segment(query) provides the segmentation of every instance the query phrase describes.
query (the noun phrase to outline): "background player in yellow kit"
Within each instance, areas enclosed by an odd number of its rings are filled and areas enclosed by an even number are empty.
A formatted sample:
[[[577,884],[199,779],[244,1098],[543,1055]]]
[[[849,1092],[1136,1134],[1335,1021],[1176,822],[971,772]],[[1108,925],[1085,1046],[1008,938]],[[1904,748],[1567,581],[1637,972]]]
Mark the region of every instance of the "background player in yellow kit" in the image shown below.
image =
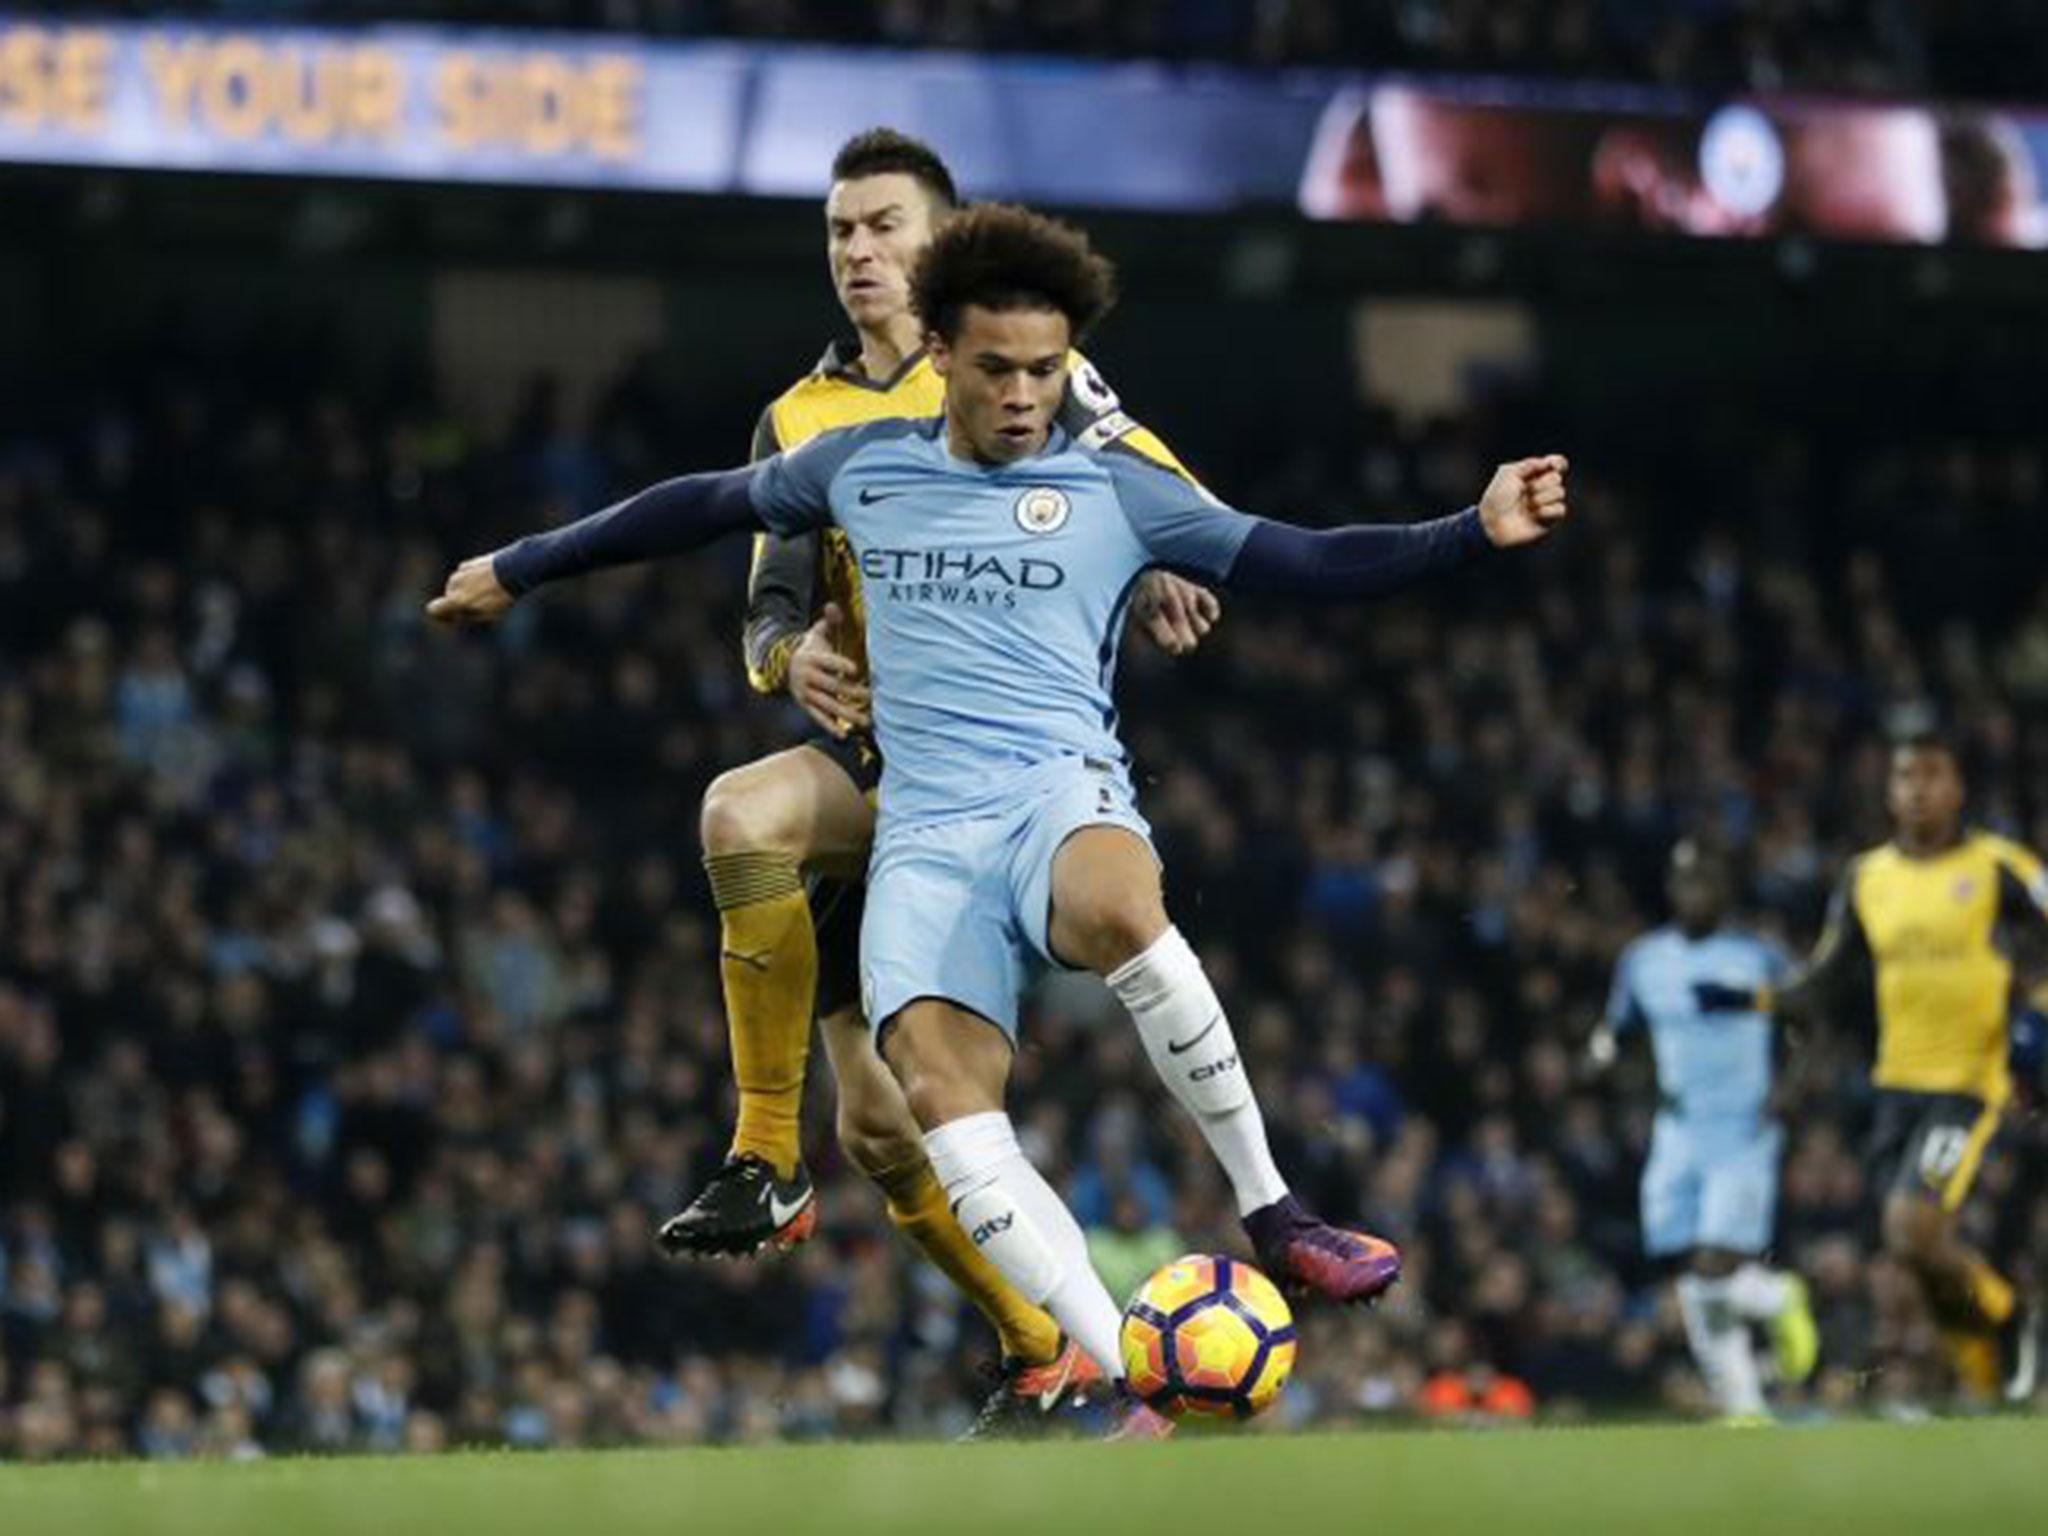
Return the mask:
[[[860,583],[844,535],[836,530],[801,538],[760,537],[751,572],[745,644],[749,680],[760,693],[790,692],[824,729],[805,743],[719,776],[701,808],[704,859],[722,924],[722,973],[740,1112],[727,1160],[703,1190],[659,1232],[671,1254],[742,1254],[803,1241],[816,1225],[816,1193],[800,1156],[799,1117],[814,1013],[838,1082],[838,1137],[849,1161],[882,1190],[892,1222],[968,1296],[998,1331],[1005,1380],[980,1420],[991,1431],[1014,1415],[1043,1413],[1094,1376],[1093,1365],[965,1239],[933,1174],[899,1086],[876,1055],[859,1007],[857,965],[862,889],[881,765],[869,727]],[[943,389],[923,350],[922,328],[909,307],[908,271],[959,199],[946,165],[928,146],[884,128],[856,135],[836,155],[825,212],[834,289],[855,331],[763,412],[752,447],[756,459],[794,448],[822,432],[874,420],[937,415]],[[1098,445],[1112,441],[1185,475],[1172,453],[1126,415],[1094,369],[1077,356],[1059,422],[1074,438]],[[1163,573],[1150,574],[1134,606],[1152,639],[1172,653],[1191,649],[1218,614],[1212,593]]]
[[[1874,999],[1878,1037],[1871,1079],[1878,1096],[1873,1152],[1884,1181],[1883,1231],[1887,1249],[1916,1275],[1964,1389],[1977,1397],[2028,1398],[2037,1383],[2041,1324],[2037,1301],[2022,1298],[1987,1258],[1959,1238],[1955,1221],[2012,1092],[2008,1029],[2016,994],[2016,957],[2048,933],[2048,876],[2033,853],[2002,837],[1964,825],[1964,778],[1953,746],[1925,731],[1899,740],[1893,752],[1886,794],[1895,836],[1854,858],[1840,879],[1820,942],[1804,972],[1778,990],[1701,985],[1700,1006],[1724,1010],[1756,1003],[1781,1014],[1839,1017],[1859,994]]]

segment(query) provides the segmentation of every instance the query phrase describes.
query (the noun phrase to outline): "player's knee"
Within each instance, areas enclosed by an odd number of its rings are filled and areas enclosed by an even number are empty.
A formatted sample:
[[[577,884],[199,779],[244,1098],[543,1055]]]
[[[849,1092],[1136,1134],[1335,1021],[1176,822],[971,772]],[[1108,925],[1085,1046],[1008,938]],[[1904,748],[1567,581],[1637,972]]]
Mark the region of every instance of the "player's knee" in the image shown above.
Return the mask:
[[[992,1102],[970,1075],[954,1070],[946,1060],[922,1058],[913,1053],[906,1059],[893,1056],[891,1062],[913,1119],[921,1134],[964,1117],[1002,1108],[999,1096]]]
[[[885,1030],[882,1053],[885,1063],[901,1088],[913,1119],[920,1129],[927,1131],[946,1121],[943,1114],[950,1087],[941,1064],[932,1061],[918,1040],[908,1028],[892,1027]]]
[[[1887,1201],[1883,1214],[1883,1234],[1886,1250],[1891,1257],[1910,1265],[1919,1265],[1925,1261],[1939,1244],[1942,1222],[1941,1213],[1933,1204],[1913,1198],[1896,1196]]]
[[[922,1130],[928,1131],[977,1110],[963,1108],[959,1084],[941,1074],[913,1070],[900,1078],[913,1118]]]
[[[1076,948],[1082,952],[1070,957],[1099,975],[1113,972],[1147,950],[1169,926],[1162,906],[1152,893],[1124,893],[1112,895],[1076,914],[1072,929]]]
[[[801,851],[792,846],[790,821],[771,777],[761,772],[758,764],[724,772],[714,779],[703,797],[700,813],[700,833],[704,852],[708,855],[754,852],[786,851],[794,855]]]
[[[1003,1110],[1011,1047],[1002,1033],[963,1013],[920,999],[886,1022],[881,1031],[881,1055],[896,1079],[920,1133],[971,1115]]]
[[[1735,1273],[1741,1262],[1741,1256],[1731,1250],[1716,1248],[1701,1248],[1695,1250],[1692,1258],[1691,1272],[1707,1280],[1723,1279]]]

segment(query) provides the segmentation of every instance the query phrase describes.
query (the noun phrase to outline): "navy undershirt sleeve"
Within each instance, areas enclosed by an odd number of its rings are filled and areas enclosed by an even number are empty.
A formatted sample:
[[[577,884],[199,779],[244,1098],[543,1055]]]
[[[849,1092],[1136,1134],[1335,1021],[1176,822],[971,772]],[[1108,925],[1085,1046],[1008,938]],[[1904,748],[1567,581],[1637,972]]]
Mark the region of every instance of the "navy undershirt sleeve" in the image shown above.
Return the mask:
[[[1476,507],[1449,516],[1409,525],[1365,525],[1326,530],[1313,530],[1259,519],[1242,544],[1225,580],[1232,590],[1314,598],[1369,598],[1390,594],[1423,577],[1469,561],[1492,548]]]
[[[735,470],[681,476],[655,484],[614,505],[562,527],[522,538],[493,555],[493,569],[501,585],[516,598],[543,584],[594,570],[687,552],[733,532],[766,526],[749,492],[757,470],[755,465]]]

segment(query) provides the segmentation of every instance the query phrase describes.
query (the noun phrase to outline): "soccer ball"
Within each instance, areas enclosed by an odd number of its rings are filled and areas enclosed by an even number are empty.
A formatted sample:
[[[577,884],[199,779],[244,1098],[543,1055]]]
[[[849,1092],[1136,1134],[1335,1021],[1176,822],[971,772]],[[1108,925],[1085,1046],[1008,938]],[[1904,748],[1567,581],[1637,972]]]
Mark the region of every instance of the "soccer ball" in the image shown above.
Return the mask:
[[[1296,1332],[1286,1300],[1264,1274],[1246,1263],[1219,1255],[1187,1255],[1157,1270],[1136,1292],[1123,1314],[1119,1346],[1129,1388],[1154,1409],[1171,1417],[1249,1418],[1271,1406],[1291,1372],[1297,1351]]]

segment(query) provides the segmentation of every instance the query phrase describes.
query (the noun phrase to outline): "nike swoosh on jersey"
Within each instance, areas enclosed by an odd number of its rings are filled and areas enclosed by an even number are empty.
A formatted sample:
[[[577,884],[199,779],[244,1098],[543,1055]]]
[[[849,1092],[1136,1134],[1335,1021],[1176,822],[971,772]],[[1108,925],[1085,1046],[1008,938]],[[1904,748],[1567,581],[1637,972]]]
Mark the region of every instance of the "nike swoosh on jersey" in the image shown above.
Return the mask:
[[[870,505],[886,500],[895,498],[906,493],[900,492],[879,492],[867,487],[862,487],[858,493],[857,499],[861,505]]]
[[[1223,1014],[1219,1011],[1197,1035],[1183,1042],[1168,1041],[1168,1052],[1173,1055],[1181,1054],[1195,1046],[1223,1020]]]

